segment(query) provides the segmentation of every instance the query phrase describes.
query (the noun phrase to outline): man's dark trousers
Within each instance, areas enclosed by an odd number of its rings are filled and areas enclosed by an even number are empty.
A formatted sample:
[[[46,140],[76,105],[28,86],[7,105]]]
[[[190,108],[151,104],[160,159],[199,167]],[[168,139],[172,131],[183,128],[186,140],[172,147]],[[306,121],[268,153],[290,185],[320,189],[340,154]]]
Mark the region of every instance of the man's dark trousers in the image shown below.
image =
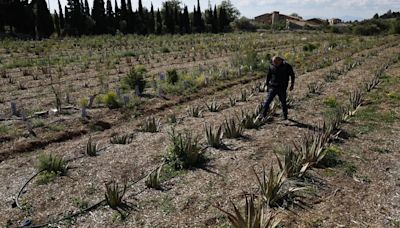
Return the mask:
[[[282,107],[284,118],[287,119],[288,115],[288,110],[286,101],[287,97],[287,86],[281,86],[277,87],[273,87],[269,88],[269,89],[266,100],[263,105],[263,116],[265,117],[269,110],[269,107],[276,95],[278,95]]]

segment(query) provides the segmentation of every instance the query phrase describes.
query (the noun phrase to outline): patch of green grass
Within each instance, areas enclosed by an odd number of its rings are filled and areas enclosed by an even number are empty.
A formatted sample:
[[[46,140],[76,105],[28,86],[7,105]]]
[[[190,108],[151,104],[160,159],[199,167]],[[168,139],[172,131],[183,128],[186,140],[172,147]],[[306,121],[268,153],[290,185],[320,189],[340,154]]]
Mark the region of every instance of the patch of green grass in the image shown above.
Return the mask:
[[[39,185],[44,185],[49,183],[53,181],[57,176],[58,175],[54,172],[43,172],[39,174],[36,182]]]
[[[334,108],[338,107],[339,104],[336,98],[337,97],[328,97],[326,98],[325,98],[323,102],[327,107]]]
[[[363,125],[357,126],[355,130],[355,133],[358,134],[366,134],[375,130],[376,129],[378,124],[373,122],[368,122],[370,123],[367,123]]]
[[[397,114],[392,110],[384,111],[378,109],[380,108],[376,105],[372,105],[361,109],[360,111],[356,113],[355,117],[357,120],[366,121],[370,121],[378,123],[391,124],[392,124],[399,118],[395,115]]]
[[[334,167],[342,163],[342,162],[339,157],[341,153],[340,149],[338,147],[334,146],[331,146],[325,149],[325,153],[326,153],[323,159],[318,163],[317,167],[321,167],[323,168],[330,167]]]
[[[1,135],[5,135],[9,134],[10,130],[11,129],[7,126],[3,124],[0,124],[0,133]]]
[[[391,224],[395,227],[396,227],[400,228],[400,219],[390,219],[390,224]]]
[[[395,92],[396,91],[392,91],[388,93],[387,96],[388,97],[393,100],[398,101],[400,100],[400,94]]]
[[[163,197],[160,203],[160,208],[164,213],[169,214],[175,212],[177,210],[173,202],[173,198],[171,196],[167,196],[167,195]]]
[[[76,197],[72,199],[74,206],[75,206],[81,210],[83,210],[89,207],[89,203],[86,201],[81,199],[81,198]]]
[[[61,125],[48,125],[47,128],[52,131],[56,132],[60,132],[65,130],[65,127]]]
[[[334,170],[330,168],[326,168],[328,169],[323,169],[321,173],[323,176],[330,177],[336,176],[336,174],[335,170]]]
[[[32,119],[32,127],[35,128],[43,127],[45,126],[45,122],[41,119]]]
[[[161,173],[163,174],[161,175],[160,176],[160,182],[164,182],[176,177],[184,175],[187,171],[183,169],[184,170],[177,170],[173,165],[169,164],[165,164],[162,169]]]
[[[126,212],[122,211],[117,211],[119,212],[114,212],[112,215],[112,221],[115,222],[119,222],[117,221],[121,222],[125,221],[127,219],[128,215]]]
[[[136,57],[138,54],[134,51],[125,51],[120,53],[119,52],[118,56],[123,57]]]
[[[351,162],[346,162],[344,165],[345,174],[350,177],[354,177],[353,176],[357,171],[357,167]]]

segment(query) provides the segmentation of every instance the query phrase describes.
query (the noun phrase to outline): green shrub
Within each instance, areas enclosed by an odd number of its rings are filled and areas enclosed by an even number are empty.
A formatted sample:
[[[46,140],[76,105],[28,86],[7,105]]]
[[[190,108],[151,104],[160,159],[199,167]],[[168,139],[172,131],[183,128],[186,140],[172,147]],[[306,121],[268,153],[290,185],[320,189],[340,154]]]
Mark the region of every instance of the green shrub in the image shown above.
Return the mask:
[[[167,71],[167,75],[166,79],[169,84],[173,84],[174,85],[179,81],[179,77],[176,69],[171,69],[173,70],[169,70]]]
[[[101,102],[105,104],[109,109],[116,109],[121,107],[122,105],[122,103],[120,99],[116,93],[114,92],[108,92],[108,93],[102,96],[101,98]]]
[[[80,107],[85,108],[87,108],[89,104],[89,99],[87,98],[82,98],[79,103],[80,105]]]
[[[187,132],[185,134],[177,133],[173,130],[169,133],[170,139],[170,143],[168,147],[167,153],[165,157],[166,162],[170,164],[178,170],[182,169],[186,169],[198,166],[205,162],[205,158],[199,145],[199,142],[197,138],[193,137],[191,133]]]
[[[307,52],[311,52],[317,48],[317,46],[311,43],[307,43],[309,44],[305,44],[303,47],[303,51]]]
[[[321,168],[334,167],[342,163],[342,162],[339,157],[340,153],[340,152],[339,148],[333,146],[329,146],[331,147],[326,148],[324,154],[325,152],[325,155],[323,159],[318,163],[316,167]]]
[[[147,71],[145,67],[141,66],[136,66],[138,67],[133,67],[129,72],[127,76],[123,79],[123,86],[127,87],[132,90],[136,90],[135,89],[137,85],[139,89],[139,93],[142,94],[145,88],[146,84],[145,78],[146,76]]]
[[[328,97],[324,99],[323,103],[327,106],[332,108],[336,108],[338,105],[338,103],[336,97]]]
[[[390,26],[389,33],[394,34],[400,34],[400,18],[395,19],[397,20],[393,20]]]
[[[48,184],[49,183],[53,181],[57,176],[57,174],[53,172],[43,172],[38,175],[37,183],[36,181],[36,183],[40,185]]]
[[[170,49],[166,47],[163,47],[161,50],[162,53],[170,53]]]
[[[67,162],[63,159],[56,155],[48,154],[43,154],[38,157],[37,171],[38,170],[40,171],[53,172],[58,175],[65,175],[67,171],[68,165],[67,167]]]

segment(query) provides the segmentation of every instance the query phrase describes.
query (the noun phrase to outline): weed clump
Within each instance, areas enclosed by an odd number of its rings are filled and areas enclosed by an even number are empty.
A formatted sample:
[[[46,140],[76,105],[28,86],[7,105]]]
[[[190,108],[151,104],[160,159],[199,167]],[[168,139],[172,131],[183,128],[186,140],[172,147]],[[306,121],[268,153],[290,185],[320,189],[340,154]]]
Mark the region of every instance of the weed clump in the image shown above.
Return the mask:
[[[200,165],[205,162],[205,158],[203,153],[199,145],[199,142],[197,138],[192,136],[191,132],[186,132],[185,134],[177,133],[173,130],[169,133],[170,139],[170,144],[167,150],[167,153],[165,157],[166,162],[170,164],[178,170],[182,169],[186,169],[196,167]]]

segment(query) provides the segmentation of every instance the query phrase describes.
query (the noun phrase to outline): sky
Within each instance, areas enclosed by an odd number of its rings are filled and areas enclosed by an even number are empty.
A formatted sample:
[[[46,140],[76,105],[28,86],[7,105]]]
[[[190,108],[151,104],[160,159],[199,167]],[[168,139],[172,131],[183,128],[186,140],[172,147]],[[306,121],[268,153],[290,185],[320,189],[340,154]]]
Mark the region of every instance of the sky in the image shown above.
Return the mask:
[[[400,0],[230,0],[241,12],[241,16],[252,18],[256,16],[274,11],[279,11],[283,14],[297,13],[304,18],[308,18],[317,17],[327,19],[335,17],[347,20],[364,19],[371,18],[375,13],[382,14],[386,12],[390,9],[393,11],[400,11]],[[164,0],[142,0],[142,4],[149,9],[152,2],[155,8],[160,7]],[[203,10],[208,6],[209,2],[213,5],[221,3],[221,0],[200,0],[200,4]],[[193,7],[197,2],[197,0],[186,0],[181,2],[189,7],[189,10],[192,11]],[[47,0],[50,4],[51,12],[54,12],[54,9],[58,9],[58,0]],[[137,9],[138,0],[132,0],[133,8]],[[67,0],[60,0],[63,7]],[[94,0],[88,0],[90,6]],[[120,0],[116,1],[120,4]],[[114,0],[111,1],[114,5]]]

